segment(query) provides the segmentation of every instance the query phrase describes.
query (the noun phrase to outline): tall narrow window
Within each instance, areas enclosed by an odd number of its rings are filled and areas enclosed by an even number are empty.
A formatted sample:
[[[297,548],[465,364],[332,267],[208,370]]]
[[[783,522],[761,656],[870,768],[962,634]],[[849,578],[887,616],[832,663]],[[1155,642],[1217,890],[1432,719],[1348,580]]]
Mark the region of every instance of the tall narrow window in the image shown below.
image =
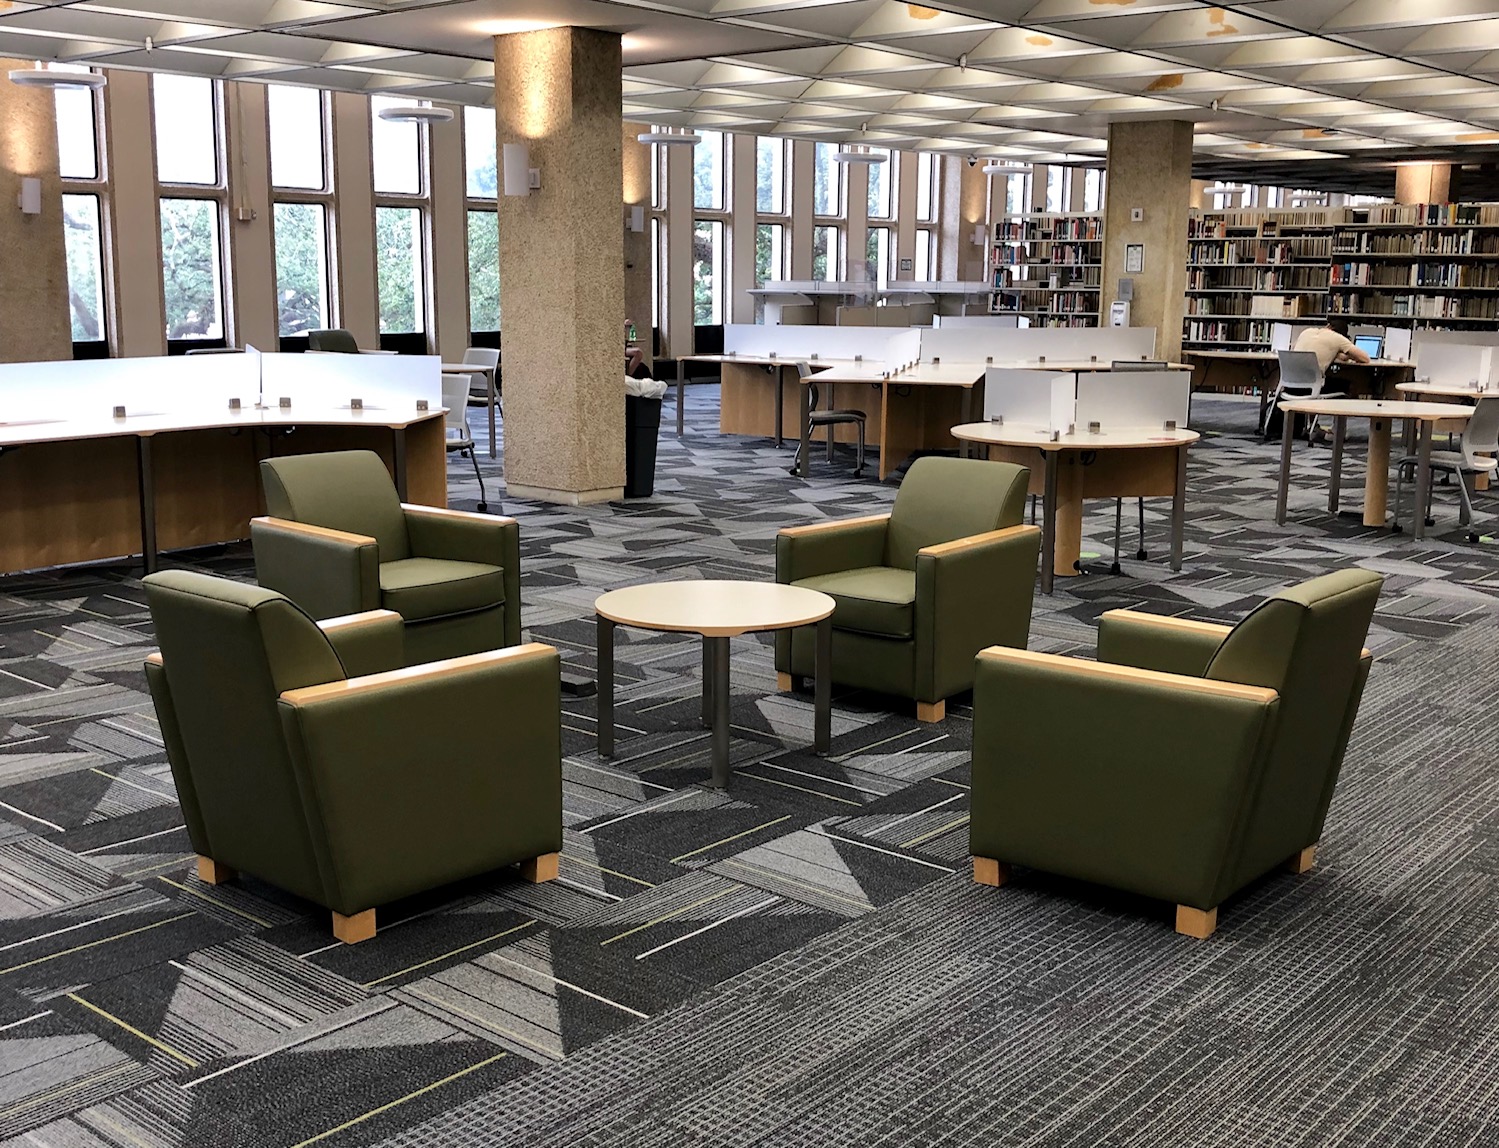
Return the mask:
[[[166,331],[169,340],[220,340],[224,338],[221,244],[221,205],[216,199],[164,198],[160,201],[161,235]]]
[[[267,89],[272,183],[276,188],[321,191],[326,187],[323,99],[322,93],[315,89],[270,84]]]
[[[839,277],[839,229],[834,226],[818,226],[813,228],[813,279],[819,281],[836,281]]]
[[[465,141],[465,156],[467,176],[467,196],[478,199],[496,199],[498,192],[497,144],[497,129],[496,114],[493,108],[468,106],[463,109]]]
[[[890,219],[892,212],[892,188],[895,162],[889,149],[881,148],[870,148],[871,152],[886,156],[886,162],[867,165],[868,177],[868,217],[872,219]]]
[[[376,207],[376,243],[379,319],[379,328],[382,335],[421,332],[425,330],[425,285],[422,216],[420,207]]]
[[[60,175],[62,179],[91,181],[100,178],[96,125],[96,96],[92,90],[85,88],[58,88],[55,93]],[[89,72],[87,67],[52,65],[51,70]]]
[[[328,259],[328,232],[325,206],[319,203],[279,202],[274,205],[274,223],[279,335],[283,337],[303,335],[309,330],[328,327],[330,323]]]
[[[662,273],[665,262],[662,251],[663,231],[660,217],[652,216],[649,222],[651,254],[651,307],[652,325],[655,330],[660,330],[664,298],[664,287]]]
[[[104,317],[105,309],[100,198],[92,194],[63,194],[62,204],[72,331],[74,343],[101,342],[105,339]]]
[[[776,215],[785,214],[786,154],[787,144],[785,140],[769,137],[758,137],[756,151],[756,210],[761,213]]]
[[[412,105],[415,101],[373,96],[371,100],[371,139],[374,188],[376,194],[419,195],[423,192],[421,142],[418,125],[414,123],[384,120],[379,117],[380,110]]]
[[[1046,188],[1046,212],[1062,212],[1067,210],[1066,201],[1067,169],[1054,165],[1048,165],[1046,169],[1047,173]]]
[[[843,194],[842,181],[842,166],[833,159],[838,149],[835,145],[818,141],[814,146],[814,214],[821,216],[836,216],[841,214]]]
[[[891,229],[887,227],[871,227],[867,234],[865,265],[865,281],[877,285],[881,290],[887,285],[891,260]]]
[[[217,104],[213,81],[207,78],[155,73],[152,77],[153,107],[158,182],[170,185],[216,186],[220,183]]]
[[[467,214],[470,329],[474,332],[500,331],[501,327],[500,274],[498,258],[499,233],[497,212],[492,210],[469,210]]]
[[[760,287],[769,281],[784,278],[784,244],[785,226],[778,223],[763,223],[756,226],[755,286]],[[755,322],[763,322],[764,306],[763,297],[755,296]]]
[[[1103,204],[1104,172],[1100,169],[1092,168],[1085,171],[1084,184],[1084,198],[1083,211],[1091,213],[1101,211]]]
[[[917,157],[916,202],[917,218],[918,222],[930,223],[936,221],[936,208],[940,199],[938,188],[940,165],[936,156],[929,152],[920,152]],[[921,264],[919,258],[917,263],[918,269]]]
[[[693,236],[693,265],[694,321],[695,325],[715,325],[723,322],[724,267],[724,223],[714,220],[696,220]]]
[[[701,142],[693,147],[694,183],[694,207],[701,210],[722,211],[725,207],[726,138],[723,133],[712,131],[700,131]]]
[[[1032,177],[1030,173],[1016,173],[1000,177],[1006,180],[1005,209],[1008,214],[1023,214],[1029,212],[1031,183]]]
[[[933,232],[928,229],[917,229],[915,233],[915,246],[914,273],[920,281],[932,282],[936,280],[935,269],[936,245],[933,241]]]

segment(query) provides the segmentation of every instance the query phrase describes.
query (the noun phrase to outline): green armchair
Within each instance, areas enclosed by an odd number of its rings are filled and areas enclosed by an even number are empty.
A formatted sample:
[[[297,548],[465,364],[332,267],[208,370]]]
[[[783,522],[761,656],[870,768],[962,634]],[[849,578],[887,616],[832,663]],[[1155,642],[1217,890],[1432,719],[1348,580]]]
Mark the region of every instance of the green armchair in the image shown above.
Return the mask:
[[[351,451],[288,456],[261,461],[268,516],[251,520],[251,535],[258,582],[285,594],[315,618],[329,618],[378,609],[394,610],[406,621],[405,650],[410,665],[520,644],[521,636],[519,529],[514,519],[401,503],[382,460],[371,451]]]
[[[350,944],[374,936],[377,905],[518,862],[529,881],[555,878],[562,844],[560,658],[552,647],[534,644],[402,669],[403,624],[397,614],[381,611],[318,623],[280,593],[205,575],[174,570],[148,576],[143,583],[161,651],[147,659],[146,674],[201,878],[217,885],[242,870],[332,911],[334,936]]]
[[[980,653],[975,690],[970,840],[976,882],[1001,886],[1013,862],[1176,904],[1176,931],[1204,939],[1216,929],[1218,908],[1225,898],[1280,865],[1299,873],[1310,870],[1372,661],[1364,645],[1383,579],[1367,571],[1351,570],[1317,578],[1272,596],[1232,628],[1115,610],[1100,618],[1097,662],[1003,649]]]
[[[890,514],[786,529],[777,536],[776,581],[821,591],[834,598],[832,667],[836,683],[915,699],[920,721],[943,720],[947,698],[973,687],[975,654],[989,645],[1026,646],[1041,532],[1022,523],[1029,471],[1016,465],[932,456],[911,464]],[[775,660],[780,690],[790,690],[814,669],[813,636],[784,630],[776,635]]]

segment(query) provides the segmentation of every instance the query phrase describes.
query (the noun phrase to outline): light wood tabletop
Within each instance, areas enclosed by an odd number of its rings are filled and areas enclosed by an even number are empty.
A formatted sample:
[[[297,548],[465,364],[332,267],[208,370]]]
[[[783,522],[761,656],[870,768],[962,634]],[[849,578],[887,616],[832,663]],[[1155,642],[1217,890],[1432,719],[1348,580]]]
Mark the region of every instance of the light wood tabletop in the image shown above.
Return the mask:
[[[984,422],[956,426],[950,432],[958,439],[975,443],[1034,448],[1045,451],[1131,449],[1174,447],[1193,444],[1201,438],[1199,433],[1188,429],[1140,428],[1120,427],[1095,434],[1084,432],[1062,435],[1055,441],[1050,440],[1050,431],[1033,428]]]
[[[831,616],[835,605],[833,598],[819,592],[782,584],[727,580],[705,580],[650,583],[608,592],[595,601],[595,613],[617,624],[660,631],[697,633],[707,637],[732,637],[747,633],[810,625]]]
[[[1448,383],[1438,383],[1417,380],[1405,383],[1397,384],[1396,389],[1401,394],[1413,396],[1427,395],[1463,399],[1476,402],[1477,399],[1487,397],[1499,397],[1499,389],[1491,390],[1476,390],[1471,386]]]

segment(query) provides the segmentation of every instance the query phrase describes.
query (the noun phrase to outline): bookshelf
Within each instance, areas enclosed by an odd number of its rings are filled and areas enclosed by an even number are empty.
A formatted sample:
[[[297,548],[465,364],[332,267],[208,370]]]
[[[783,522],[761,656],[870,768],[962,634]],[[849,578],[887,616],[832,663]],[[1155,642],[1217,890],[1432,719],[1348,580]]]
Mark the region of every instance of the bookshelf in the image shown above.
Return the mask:
[[[1345,220],[1345,208],[1298,211],[1233,211],[1204,213],[1189,220],[1187,280],[1183,342],[1184,349],[1268,350],[1274,322],[1324,315],[1332,276],[1331,262],[1337,226]]]
[[[1098,214],[1038,213],[1009,216],[994,225],[991,265],[989,311],[995,314],[1016,314],[1028,320],[1031,326],[1090,327],[1099,325],[1103,218]]]

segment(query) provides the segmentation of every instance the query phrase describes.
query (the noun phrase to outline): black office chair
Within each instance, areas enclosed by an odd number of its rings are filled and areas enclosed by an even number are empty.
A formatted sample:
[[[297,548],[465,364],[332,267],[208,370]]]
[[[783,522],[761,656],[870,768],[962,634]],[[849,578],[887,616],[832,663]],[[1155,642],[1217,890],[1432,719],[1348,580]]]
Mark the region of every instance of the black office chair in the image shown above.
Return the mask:
[[[1161,371],[1170,368],[1167,361],[1143,360],[1116,360],[1111,363],[1111,372],[1130,372]],[[1110,572],[1116,575],[1122,574],[1120,558],[1122,527],[1122,498],[1116,498],[1116,519],[1114,537],[1114,552]],[[1145,528],[1144,497],[1137,499],[1138,507],[1138,547],[1136,553],[1137,560],[1144,561],[1149,557],[1145,545]]]
[[[819,394],[817,386],[807,380],[815,377],[808,362],[798,362],[797,367],[801,385],[809,387],[808,439],[818,426],[827,427],[827,459],[831,462],[834,457],[834,426],[841,424],[851,424],[856,427],[857,435],[856,465],[852,473],[854,477],[862,477],[865,459],[866,429],[867,414],[862,410],[844,409],[818,410]],[[800,442],[789,473],[796,475],[802,461]]]

